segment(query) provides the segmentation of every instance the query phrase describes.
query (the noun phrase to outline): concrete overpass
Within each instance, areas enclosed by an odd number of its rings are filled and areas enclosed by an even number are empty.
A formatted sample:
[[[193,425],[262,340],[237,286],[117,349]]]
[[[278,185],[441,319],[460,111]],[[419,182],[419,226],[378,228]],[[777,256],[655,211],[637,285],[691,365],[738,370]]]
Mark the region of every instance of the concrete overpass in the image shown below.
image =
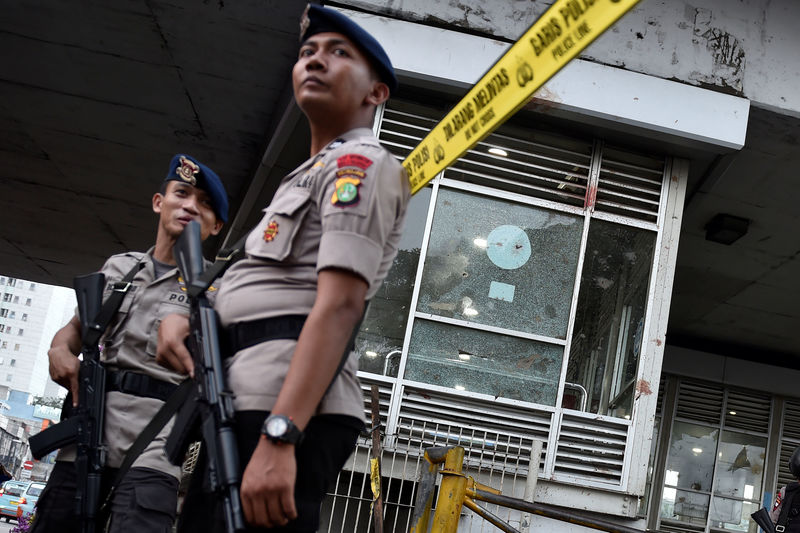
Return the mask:
[[[153,0],[57,2],[4,1],[0,23],[0,47],[3,51],[0,96],[0,274],[67,286],[74,275],[96,269],[109,254],[131,249],[144,250],[151,244],[156,226],[149,200],[163,178],[170,156],[177,152],[191,153],[214,168],[225,179],[232,202],[232,237],[236,237],[254,222],[281,175],[306,156],[306,128],[291,100],[288,77],[297,49],[298,20],[306,2],[298,0],[174,1]],[[800,120],[788,114],[752,107],[745,149],[726,155],[687,151],[692,167],[670,319],[669,342],[759,360],[771,355],[780,357],[781,364],[800,367],[794,360],[800,353],[800,284],[800,240],[797,236],[800,156]],[[734,247],[706,241],[704,225],[717,213],[738,214],[752,220],[747,235]],[[209,247],[220,246],[224,234]]]

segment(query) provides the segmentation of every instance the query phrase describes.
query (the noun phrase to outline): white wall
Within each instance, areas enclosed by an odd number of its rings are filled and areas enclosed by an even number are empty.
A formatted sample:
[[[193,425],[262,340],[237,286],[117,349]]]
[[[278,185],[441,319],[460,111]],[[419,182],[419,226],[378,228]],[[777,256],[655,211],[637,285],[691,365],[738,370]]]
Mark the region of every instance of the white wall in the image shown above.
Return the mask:
[[[800,71],[796,54],[800,48],[800,37],[795,29],[800,17],[800,3],[796,0],[643,0],[610,30],[584,51],[582,58],[632,71],[746,97],[757,106],[800,117]],[[413,21],[453,27],[515,40],[551,5],[552,1],[509,0],[499,1],[473,0],[350,0],[349,5]]]
[[[665,349],[665,355],[662,368],[662,372],[710,381],[726,385],[752,389],[795,398],[800,397],[800,390],[797,385],[800,381],[800,371],[770,364],[774,361],[765,360],[761,363],[739,359],[673,346],[668,344]]]

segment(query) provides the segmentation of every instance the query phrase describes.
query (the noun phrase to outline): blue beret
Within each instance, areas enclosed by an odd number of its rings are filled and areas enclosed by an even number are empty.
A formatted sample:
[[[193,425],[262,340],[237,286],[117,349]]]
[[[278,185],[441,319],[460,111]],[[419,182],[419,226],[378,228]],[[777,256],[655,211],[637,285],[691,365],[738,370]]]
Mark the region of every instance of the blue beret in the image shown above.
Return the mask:
[[[177,154],[172,158],[167,175],[164,181],[177,181],[189,184],[205,191],[209,196],[216,215],[223,222],[227,222],[228,214],[228,201],[225,189],[218,175],[212,170],[193,157],[185,154]]]
[[[300,41],[303,42],[310,37],[316,34],[326,32],[333,32],[342,34],[349,38],[366,56],[377,72],[380,78],[389,88],[391,93],[395,92],[398,87],[398,82],[390,59],[378,41],[361,27],[339,12],[332,9],[309,3],[301,21]]]

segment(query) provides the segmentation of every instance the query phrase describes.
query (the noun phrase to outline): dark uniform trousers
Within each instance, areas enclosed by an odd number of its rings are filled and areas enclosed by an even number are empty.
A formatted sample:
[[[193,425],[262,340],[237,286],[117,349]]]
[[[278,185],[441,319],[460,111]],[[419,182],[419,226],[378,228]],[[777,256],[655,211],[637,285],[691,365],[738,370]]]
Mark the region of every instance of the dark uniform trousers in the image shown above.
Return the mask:
[[[172,476],[159,471],[147,468],[131,468],[121,482],[111,503],[111,519],[108,531],[112,533],[168,533],[172,531],[177,505],[178,480]],[[74,463],[65,461],[57,461],[45,488],[38,501],[31,533],[81,533],[81,523],[77,515],[75,505],[76,475]],[[116,475],[117,469],[108,468],[104,470],[101,498],[105,498],[107,492]],[[105,530],[105,523],[98,523],[96,529],[99,533]]]
[[[358,435],[364,426],[360,419],[344,415],[319,415],[312,418],[305,430],[302,443],[296,447],[297,477],[295,488],[295,503],[299,517],[283,527],[270,529],[249,527],[246,532],[312,533],[318,530],[320,519],[320,507],[326,493],[354,449]],[[202,451],[178,520],[178,533],[213,532],[225,533],[223,508],[218,498],[206,491],[205,476],[206,457]],[[240,469],[242,473],[260,438],[262,423],[269,413],[264,411],[242,411],[236,413],[236,433],[240,459]]]

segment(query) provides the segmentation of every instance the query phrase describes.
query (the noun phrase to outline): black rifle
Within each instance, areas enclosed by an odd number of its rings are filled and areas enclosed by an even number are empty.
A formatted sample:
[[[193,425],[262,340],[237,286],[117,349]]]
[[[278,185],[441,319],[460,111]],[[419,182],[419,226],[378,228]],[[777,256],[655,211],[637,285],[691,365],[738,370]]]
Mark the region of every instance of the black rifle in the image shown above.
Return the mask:
[[[188,224],[174,247],[174,256],[184,280],[187,294],[190,300],[190,334],[187,342],[194,364],[195,396],[181,407],[166,445],[167,456],[173,464],[181,464],[189,444],[194,440],[199,426],[208,459],[207,473],[211,490],[223,500],[226,528],[228,533],[242,532],[246,527],[239,492],[240,476],[238,451],[233,427],[234,419],[233,394],[227,389],[219,341],[219,328],[217,315],[208,301],[205,292],[213,280],[206,281],[203,276],[203,260],[199,224],[193,221]]]
[[[67,419],[28,439],[32,455],[38,459],[54,450],[75,442],[77,449],[75,463],[77,483],[75,497],[76,514],[80,517],[82,533],[94,533],[100,497],[102,471],[106,458],[106,450],[103,444],[104,410],[106,371],[100,360],[99,340],[104,328],[96,322],[101,308],[105,278],[104,274],[97,273],[74,278],[74,283],[81,325],[81,334],[83,359],[80,365],[79,378],[79,405]]]
[[[762,507],[762,508],[755,512],[751,514],[751,518],[758,524],[765,533],[774,533],[775,527],[766,508]]]

